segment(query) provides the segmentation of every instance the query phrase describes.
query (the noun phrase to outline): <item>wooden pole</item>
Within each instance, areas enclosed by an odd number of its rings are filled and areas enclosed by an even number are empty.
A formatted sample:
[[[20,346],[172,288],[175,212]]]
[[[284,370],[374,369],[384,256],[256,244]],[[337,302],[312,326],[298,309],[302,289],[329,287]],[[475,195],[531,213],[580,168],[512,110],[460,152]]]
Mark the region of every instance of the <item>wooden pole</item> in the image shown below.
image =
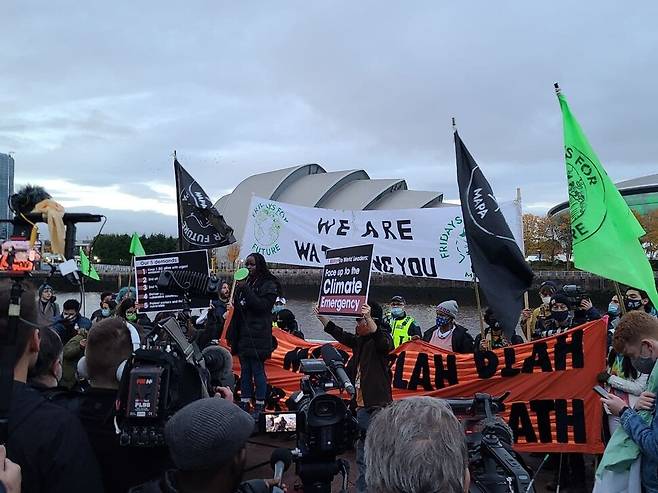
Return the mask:
[[[626,314],[625,304],[624,304],[622,295],[620,287],[618,282],[617,281],[613,281],[613,282],[618,299],[620,305],[620,309],[622,314],[622,316]]]
[[[476,302],[477,306],[479,322],[480,322],[481,341],[485,341],[485,334],[484,323],[480,298],[479,292],[478,285],[477,277],[474,277],[474,286],[476,298]]]

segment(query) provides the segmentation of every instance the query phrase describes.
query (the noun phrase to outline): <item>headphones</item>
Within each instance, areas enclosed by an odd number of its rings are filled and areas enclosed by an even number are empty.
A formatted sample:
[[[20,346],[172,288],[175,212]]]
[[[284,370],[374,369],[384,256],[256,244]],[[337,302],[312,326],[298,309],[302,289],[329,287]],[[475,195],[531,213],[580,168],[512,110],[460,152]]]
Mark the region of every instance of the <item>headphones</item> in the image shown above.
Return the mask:
[[[132,347],[133,352],[141,347],[141,342],[139,334],[134,326],[128,322],[125,323],[130,334]],[[83,379],[89,379],[89,375],[86,362],[86,356],[82,356],[78,362],[77,369],[78,376]],[[122,378],[123,372],[127,362],[127,360],[123,360],[116,369],[116,379],[120,382]]]

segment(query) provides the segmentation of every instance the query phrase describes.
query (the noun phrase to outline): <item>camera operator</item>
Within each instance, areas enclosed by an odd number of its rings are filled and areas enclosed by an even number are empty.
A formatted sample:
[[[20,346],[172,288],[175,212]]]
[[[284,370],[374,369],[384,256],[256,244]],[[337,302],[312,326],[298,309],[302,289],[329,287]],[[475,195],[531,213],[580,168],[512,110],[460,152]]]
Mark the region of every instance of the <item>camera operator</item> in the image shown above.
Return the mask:
[[[239,356],[241,373],[240,378],[241,395],[240,406],[245,410],[249,410],[255,387],[255,404],[253,412],[255,420],[265,409],[265,400],[267,396],[267,379],[264,361],[270,358],[273,350],[272,327],[272,308],[281,288],[279,281],[270,272],[263,256],[258,253],[252,253],[245,259],[245,267],[250,271],[247,279],[236,284],[235,309],[227,335],[227,339],[231,347],[231,352]]]
[[[40,336],[40,346],[36,364],[28,370],[28,382],[30,386],[41,392],[47,398],[50,391],[57,388],[59,383],[62,378],[63,346],[59,336],[51,329],[46,327],[39,330]]]
[[[27,290],[22,293],[20,300],[20,319],[18,323],[15,350],[14,378],[9,415],[9,437],[7,445],[7,454],[10,459],[21,466],[23,476],[22,489],[23,493],[54,492],[70,493],[75,492],[103,492],[98,466],[87,437],[79,421],[64,409],[48,401],[37,391],[26,384],[28,372],[37,362],[40,343],[39,330],[35,325],[37,318],[37,301],[34,291]],[[0,331],[7,331],[9,326],[9,305],[12,282],[2,280],[0,287]]]
[[[359,471],[357,482],[357,491],[362,492],[366,491],[365,477],[364,446],[364,439],[370,420],[378,410],[392,402],[391,383],[391,375],[388,365],[388,355],[394,348],[393,340],[389,328],[382,320],[383,311],[380,305],[372,302],[372,306],[362,305],[362,316],[356,319],[356,334],[348,333],[324,316],[319,314],[317,305],[314,310],[315,314],[324,327],[324,330],[339,342],[351,348],[353,352],[353,356],[350,360],[346,369],[356,388],[357,422],[362,435],[357,445],[357,463]]]
[[[104,487],[106,492],[125,492],[131,487],[157,476],[167,468],[168,454],[164,447],[154,447],[147,451],[134,447],[122,447],[113,422],[117,391],[122,374],[120,367],[131,355],[138,336],[134,328],[130,328],[124,320],[116,316],[96,323],[88,334],[84,358],[79,361],[78,370],[89,382],[90,388],[82,393],[76,393],[65,406],[78,416],[88,434],[94,452],[100,465]]]
[[[253,480],[241,483],[246,461],[246,443],[253,430],[253,418],[232,402],[232,394],[225,388],[220,388],[221,397],[204,398],[189,404],[177,412],[167,423],[165,429],[165,439],[170,451],[176,469],[165,472],[162,478],[131,489],[131,493],[172,493],[182,492],[234,493],[268,493],[273,481]]]
[[[369,493],[419,492],[465,493],[469,490],[468,454],[464,435],[459,422],[448,405],[440,399],[429,397],[411,397],[394,402],[375,416],[371,422],[365,444],[366,481]]]

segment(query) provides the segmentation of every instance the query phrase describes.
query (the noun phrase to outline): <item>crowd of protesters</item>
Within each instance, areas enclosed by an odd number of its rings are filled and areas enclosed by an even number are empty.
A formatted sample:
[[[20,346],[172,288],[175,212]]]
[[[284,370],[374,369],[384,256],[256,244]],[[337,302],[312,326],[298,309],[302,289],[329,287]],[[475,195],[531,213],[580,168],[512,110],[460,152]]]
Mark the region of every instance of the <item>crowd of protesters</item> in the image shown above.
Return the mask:
[[[0,473],[0,490],[12,491],[18,465],[24,492],[169,491],[267,491],[273,481],[240,483],[245,463],[245,445],[270,396],[265,363],[276,347],[273,326],[303,340],[304,334],[283,296],[283,288],[260,254],[253,253],[245,261],[250,276],[234,284],[222,283],[216,300],[197,318],[188,312],[158,314],[153,322],[138,310],[133,289],[101,293],[98,307],[88,320],[76,300],[67,300],[59,307],[52,287],[44,283],[37,292],[24,291],[15,352],[14,381],[11,403],[7,449],[0,447],[0,462],[5,464]],[[539,287],[541,305],[522,312],[517,333],[508,336],[489,307],[483,312],[484,330],[474,338],[460,322],[458,304],[454,299],[437,303],[435,325],[422,328],[400,294],[383,306],[373,301],[364,305],[353,329],[341,327],[327,317],[315,312],[326,333],[353,351],[347,369],[355,387],[355,414],[361,434],[355,446],[358,469],[357,491],[427,491],[423,485],[435,485],[431,491],[468,491],[469,476],[463,438],[456,417],[440,399],[415,398],[393,403],[388,355],[400,345],[417,339],[454,353],[470,353],[503,347],[557,334],[602,316],[586,296],[578,296],[548,280]],[[203,349],[225,338],[240,363],[239,388],[218,387],[218,397],[201,399],[181,409],[166,425],[166,443],[148,451],[120,445],[114,417],[122,367],[158,321],[175,314],[185,334]],[[645,417],[653,415],[657,378],[650,378],[658,355],[658,318],[645,292],[629,287],[621,295],[612,297],[607,308],[608,336],[607,368],[597,379],[611,394],[603,400],[606,419],[605,434],[613,446],[615,431],[622,428],[641,451],[642,484],[646,492],[657,491],[658,425]],[[585,468],[582,454],[566,454],[551,487],[569,487],[571,491],[585,491]],[[434,466],[396,472],[395,454],[409,458],[421,453],[430,455]],[[10,282],[0,288],[0,310],[8,314]],[[458,452],[447,458],[440,453],[441,443]],[[427,433],[436,434],[436,444],[426,438]],[[419,448],[418,442],[427,443],[431,448]]]

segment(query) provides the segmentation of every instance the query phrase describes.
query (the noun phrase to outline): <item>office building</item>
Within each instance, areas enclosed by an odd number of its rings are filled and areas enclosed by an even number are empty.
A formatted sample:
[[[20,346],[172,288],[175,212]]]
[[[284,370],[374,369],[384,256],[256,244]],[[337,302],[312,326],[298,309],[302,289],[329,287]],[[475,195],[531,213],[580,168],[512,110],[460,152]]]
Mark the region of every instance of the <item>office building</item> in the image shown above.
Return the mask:
[[[8,154],[4,154],[0,153],[0,219],[12,219],[13,215],[10,210],[8,204],[8,199],[14,192],[14,160],[12,156]],[[11,225],[7,223],[0,223],[0,239],[4,239],[8,238],[12,230]]]

